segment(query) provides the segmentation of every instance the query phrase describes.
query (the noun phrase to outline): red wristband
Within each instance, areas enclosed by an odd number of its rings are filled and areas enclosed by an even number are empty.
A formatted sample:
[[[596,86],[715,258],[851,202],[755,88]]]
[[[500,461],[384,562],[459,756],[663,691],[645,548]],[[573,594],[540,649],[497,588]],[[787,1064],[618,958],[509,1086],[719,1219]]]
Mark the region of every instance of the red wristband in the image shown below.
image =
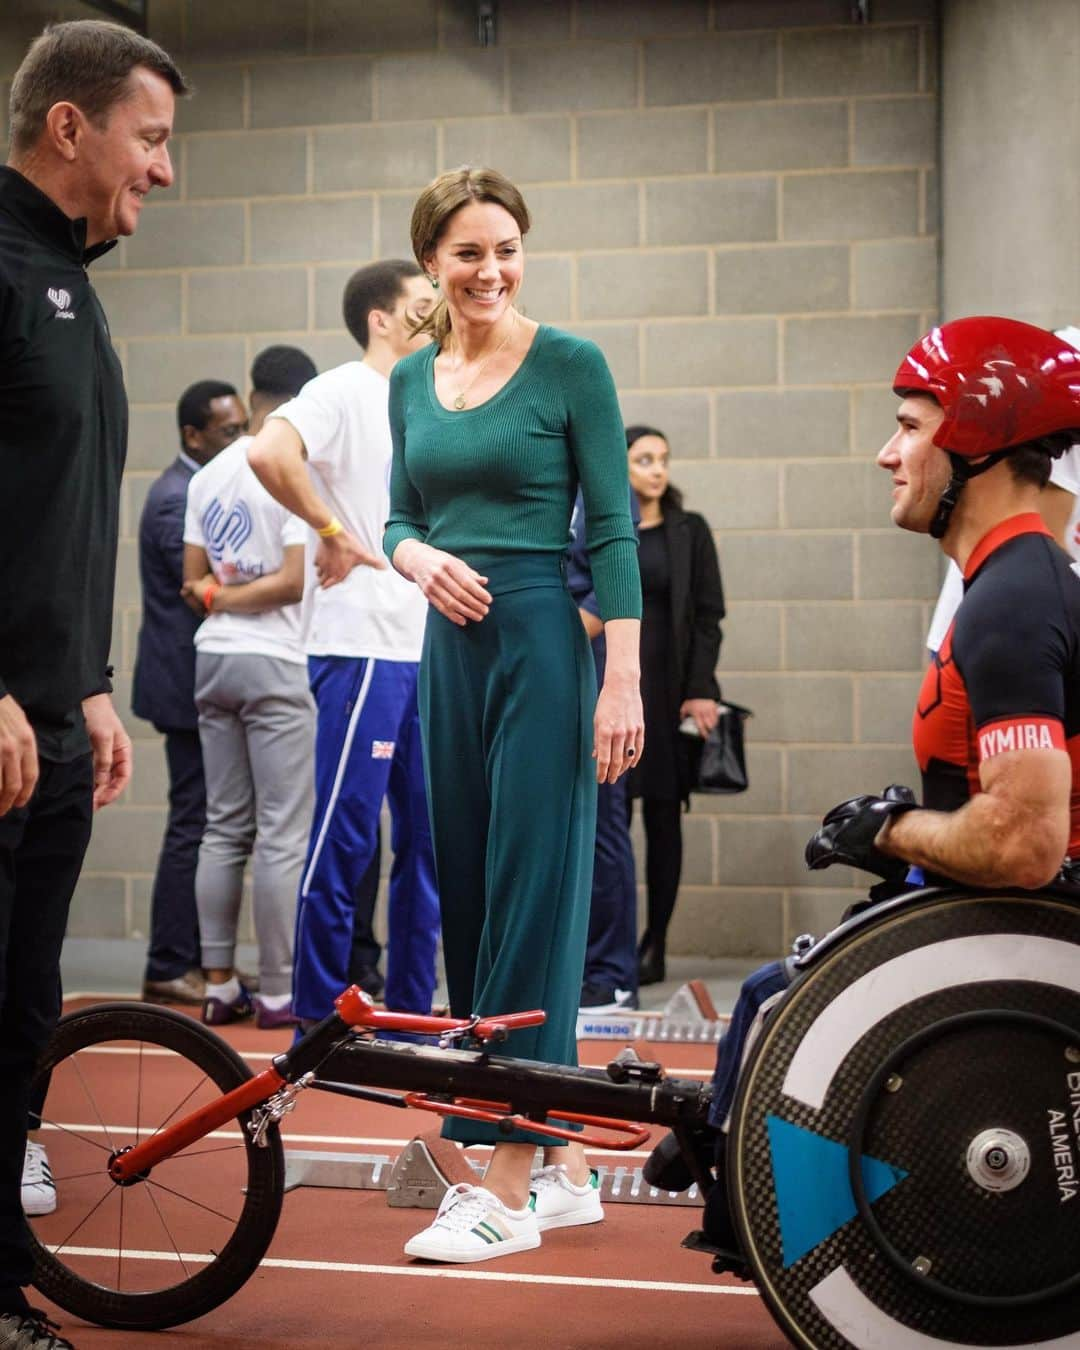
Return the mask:
[[[221,588],[219,584],[215,582],[208,582],[204,589],[202,597],[202,602],[205,610],[210,614],[214,598]]]

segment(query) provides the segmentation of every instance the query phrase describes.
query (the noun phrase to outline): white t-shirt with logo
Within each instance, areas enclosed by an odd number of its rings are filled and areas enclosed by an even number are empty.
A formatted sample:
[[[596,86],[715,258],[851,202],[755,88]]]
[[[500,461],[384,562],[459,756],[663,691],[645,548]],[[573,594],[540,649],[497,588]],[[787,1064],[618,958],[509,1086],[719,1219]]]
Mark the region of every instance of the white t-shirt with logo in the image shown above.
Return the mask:
[[[253,438],[244,435],[229,445],[193,476],[188,488],[183,541],[205,549],[214,575],[222,587],[243,584],[280,570],[286,547],[306,544],[308,526],[278,503],[262,486],[247,463],[247,448]],[[221,654],[248,653],[265,655],[300,664],[306,664],[301,638],[301,604],[295,603],[255,613],[210,613],[195,633],[194,643],[198,651]]]
[[[389,380],[358,360],[323,373],[308,383],[297,397],[271,413],[288,421],[304,441],[314,486],[331,511],[372,555],[384,561],[382,538],[389,511],[389,479],[392,451],[388,409]],[[312,566],[318,537],[310,533],[304,600],[304,648],[309,654],[417,662],[420,658],[428,604],[417,586],[386,565],[382,570],[357,565],[343,582],[326,589],[318,587]]]
[[[1052,461],[1050,482],[1072,494],[1074,498],[1073,510],[1065,533],[1065,541],[1068,551],[1074,559],[1080,561],[1080,443]],[[963,576],[957,564],[950,559],[926,640],[928,650],[938,652],[963,597]]]

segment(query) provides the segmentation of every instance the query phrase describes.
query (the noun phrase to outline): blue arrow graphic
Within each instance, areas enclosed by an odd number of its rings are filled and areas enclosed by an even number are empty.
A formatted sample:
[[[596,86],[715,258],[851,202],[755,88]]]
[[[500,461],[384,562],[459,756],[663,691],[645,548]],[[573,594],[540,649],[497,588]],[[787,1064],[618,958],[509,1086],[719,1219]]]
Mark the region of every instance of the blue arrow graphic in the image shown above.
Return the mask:
[[[856,1207],[848,1175],[848,1147],[774,1115],[766,1117],[785,1269],[789,1267],[855,1216]],[[869,1203],[874,1203],[908,1175],[906,1170],[866,1155],[861,1158],[862,1175]]]

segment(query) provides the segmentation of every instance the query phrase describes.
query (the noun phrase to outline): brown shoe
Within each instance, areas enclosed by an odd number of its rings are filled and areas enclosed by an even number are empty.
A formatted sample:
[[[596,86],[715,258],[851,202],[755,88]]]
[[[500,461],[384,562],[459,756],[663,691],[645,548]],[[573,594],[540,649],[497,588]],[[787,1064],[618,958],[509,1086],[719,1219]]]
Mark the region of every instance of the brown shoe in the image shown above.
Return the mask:
[[[175,1004],[201,1005],[205,996],[205,981],[200,969],[192,969],[182,975],[169,980],[154,981],[144,980],[142,993],[143,1001],[158,1004]]]

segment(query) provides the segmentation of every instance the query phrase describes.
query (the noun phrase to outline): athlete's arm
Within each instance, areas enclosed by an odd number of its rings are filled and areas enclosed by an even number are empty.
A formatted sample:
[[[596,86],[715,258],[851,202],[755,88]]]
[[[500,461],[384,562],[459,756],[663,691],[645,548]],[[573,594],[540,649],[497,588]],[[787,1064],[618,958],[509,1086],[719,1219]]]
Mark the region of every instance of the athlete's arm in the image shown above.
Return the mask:
[[[315,488],[305,466],[306,450],[299,432],[284,417],[269,417],[247,449],[248,462],[256,476],[272,497],[317,531],[331,525],[336,517]],[[385,560],[366,551],[351,532],[343,528],[338,533],[321,539],[315,554],[315,569],[323,588],[343,581],[355,565],[363,565],[383,569],[386,565]]]
[[[1068,754],[1062,749],[1029,749],[1006,751],[983,760],[979,771],[982,790],[955,812],[914,810],[890,819],[876,837],[875,844],[884,853],[971,885],[1036,889],[1053,880],[1069,848],[1071,765]]]
[[[196,600],[202,613],[258,613],[297,602],[302,598],[304,578],[304,544],[295,544],[284,547],[282,564],[279,569],[247,582],[221,586],[211,571],[185,579],[182,593],[188,602]],[[200,548],[190,544],[185,546],[185,573],[189,562],[187,550],[206,556]],[[211,587],[210,604],[206,606],[206,590]],[[190,561],[193,569],[197,568],[197,561],[193,555]]]
[[[183,549],[183,582],[179,593],[188,607],[201,617],[207,613],[203,597],[207,583],[218,584],[211,571],[208,556],[204,548],[200,545],[185,542]]]

